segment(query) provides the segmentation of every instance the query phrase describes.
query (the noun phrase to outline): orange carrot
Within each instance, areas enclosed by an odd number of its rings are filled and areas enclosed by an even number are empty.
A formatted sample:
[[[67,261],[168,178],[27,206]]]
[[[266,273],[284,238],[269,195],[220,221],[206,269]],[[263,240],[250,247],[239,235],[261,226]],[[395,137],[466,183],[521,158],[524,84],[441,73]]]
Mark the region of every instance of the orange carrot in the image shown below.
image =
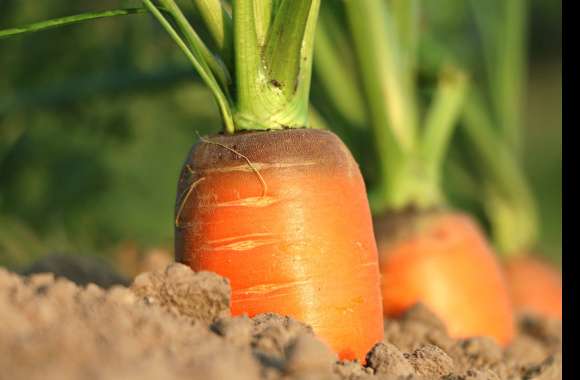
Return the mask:
[[[508,344],[513,336],[512,310],[505,282],[494,254],[482,233],[467,215],[447,212],[436,213],[410,214],[396,220],[391,217],[377,223],[377,236],[379,240],[379,256],[382,275],[383,308],[386,315],[395,316],[417,303],[423,303],[444,321],[451,336],[459,338],[484,335],[493,337],[501,344]]]
[[[562,319],[562,283],[561,274],[557,270],[541,260],[530,256],[510,258],[506,263],[505,268],[514,306],[517,312],[530,312],[550,318]]]
[[[363,181],[357,165],[345,145],[331,132],[316,130],[300,129],[215,136],[203,140],[194,146],[183,169],[179,185],[176,209],[176,254],[178,260],[188,264],[195,270],[211,270],[228,278],[232,287],[232,311],[233,315],[273,312],[291,316],[307,323],[344,359],[363,359],[371,347],[383,337],[382,313],[376,245]]]

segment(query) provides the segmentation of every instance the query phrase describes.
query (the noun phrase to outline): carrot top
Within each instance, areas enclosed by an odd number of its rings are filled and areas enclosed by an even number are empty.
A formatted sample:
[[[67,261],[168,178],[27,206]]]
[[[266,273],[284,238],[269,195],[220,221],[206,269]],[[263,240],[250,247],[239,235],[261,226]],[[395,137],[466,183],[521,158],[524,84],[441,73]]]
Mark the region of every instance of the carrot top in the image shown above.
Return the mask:
[[[262,130],[307,127],[308,109],[314,38],[320,0],[192,0],[210,37],[210,41],[204,41],[196,28],[190,22],[176,0],[142,0],[144,7],[87,13],[34,23],[23,27],[0,30],[0,38],[62,26],[101,18],[148,12],[154,16],[185,55],[215,97],[222,117],[225,133],[231,133],[242,130]]]
[[[210,33],[215,50],[211,51],[192,26],[174,0],[157,0],[158,5],[152,0],[142,0],[145,5],[167,31],[184,53],[211,90],[219,105],[226,133],[233,133],[238,130],[261,130],[306,127],[308,114],[308,97],[310,86],[314,33],[317,19],[320,0],[264,0],[232,1],[231,6],[219,0],[198,0],[194,2]]]
[[[394,211],[409,207],[430,208],[445,202],[440,186],[442,165],[451,135],[458,119],[468,83],[467,75],[452,62],[441,63],[437,87],[430,104],[424,113],[421,109],[417,87],[417,70],[419,35],[419,1],[367,1],[347,0],[339,4],[323,8],[316,44],[315,69],[321,82],[334,106],[347,122],[345,142],[355,141],[366,125],[370,126],[375,150],[375,173],[366,172],[367,180],[374,175],[375,182],[371,184],[369,197],[374,211],[390,210]],[[335,64],[343,61],[344,52],[349,52],[356,58],[350,68]],[[368,155],[369,148],[362,148],[363,155]],[[333,44],[339,48],[332,49]]]

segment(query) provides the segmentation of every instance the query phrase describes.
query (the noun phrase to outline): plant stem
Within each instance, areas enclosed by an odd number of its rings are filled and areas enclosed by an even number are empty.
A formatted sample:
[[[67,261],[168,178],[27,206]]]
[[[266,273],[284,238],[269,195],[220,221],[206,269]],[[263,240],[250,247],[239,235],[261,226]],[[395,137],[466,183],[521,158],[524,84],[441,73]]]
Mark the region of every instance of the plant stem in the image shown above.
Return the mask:
[[[421,161],[416,129],[418,124],[415,100],[406,85],[403,74],[405,69],[401,65],[401,53],[397,31],[388,11],[387,4],[382,1],[366,1],[346,0],[345,5],[349,24],[362,76],[363,86],[377,148],[381,177],[381,185],[370,192],[373,209],[379,211],[383,209],[398,210],[411,206],[422,208],[428,208],[441,202],[441,195],[436,183],[426,175],[424,165]]]
[[[524,80],[526,76],[526,54],[527,0],[512,0],[508,1],[500,0],[491,1],[491,5],[487,2],[472,0],[471,3],[483,44],[484,58],[489,82],[490,98],[496,120],[504,140],[515,153],[518,158],[521,154],[522,107],[524,90]]]
[[[463,130],[469,141],[470,152],[483,171],[484,183],[483,187],[485,199],[484,206],[491,220],[493,236],[500,252],[507,256],[522,254],[534,244],[537,238],[538,228],[538,219],[535,201],[529,187],[522,170],[509,147],[502,139],[500,134],[495,133],[492,121],[487,117],[478,94],[473,91],[463,114],[464,126]]]
[[[354,65],[350,65],[345,61],[351,52],[339,49],[346,45],[344,39],[338,40],[342,36],[340,28],[329,12],[323,12],[321,15],[315,41],[314,68],[325,91],[325,96],[329,98],[335,109],[353,128],[363,128],[366,121],[365,108],[363,101],[364,97],[358,83]]]
[[[20,27],[0,30],[0,39],[6,38],[18,35],[23,34],[47,30],[63,26],[70,25],[92,20],[104,18],[128,15],[148,12],[143,8],[126,8],[124,9],[120,9],[97,12],[89,12],[81,14],[63,17],[34,23]]]
[[[237,0],[233,2],[234,37],[236,68],[237,99],[235,120],[236,128],[253,130],[266,129],[296,128],[307,126],[308,117],[308,97],[310,86],[314,35],[320,0],[282,0],[278,6],[264,45],[261,45],[256,25],[264,25],[263,19],[258,22],[258,18],[268,17],[268,13],[264,6],[264,0]]]
[[[230,70],[233,70],[233,62],[232,19],[230,15],[223,6],[221,0],[193,0],[193,2],[206,24],[220,55]]]
[[[287,96],[292,96],[298,88],[302,66],[302,54],[300,54],[312,4],[311,0],[285,0],[280,6],[279,12],[272,25],[265,45],[264,54],[264,59],[267,66],[269,77],[278,82],[283,93]],[[301,22],[292,22],[297,19]]]
[[[173,17],[185,38],[188,43],[190,51],[196,56],[198,61],[205,71],[212,71],[220,85],[223,92],[229,96],[228,92],[228,88],[231,82],[231,79],[225,66],[207,47],[195,31],[187,19],[174,0],[159,0],[160,3],[164,5],[167,10]]]
[[[401,53],[401,64],[404,74],[404,83],[411,97],[415,97],[415,75],[417,68],[417,56],[419,41],[419,23],[420,9],[418,0],[391,0],[389,4],[392,12],[396,27]]]
[[[425,122],[425,128],[422,138],[422,155],[426,168],[426,175],[439,185],[441,173],[444,155],[447,150],[450,138],[460,116],[467,88],[467,77],[465,73],[454,67],[447,67],[442,70],[434,100],[427,114]]]
[[[221,113],[225,131],[229,133],[234,133],[235,129],[231,109],[231,103],[220,87],[212,73],[204,63],[190,50],[185,42],[181,38],[177,32],[153,3],[152,0],[142,0],[145,5],[166,31],[178,46],[184,53],[202,79],[210,89],[214,95]]]
[[[495,107],[505,140],[518,157],[521,155],[522,101],[522,96],[524,92],[524,79],[526,75],[525,65],[526,53],[526,27],[527,11],[526,6],[527,0],[512,0],[500,2],[503,9],[501,34],[496,35],[497,39],[497,49],[495,65],[496,69],[492,83],[494,87],[494,97]]]

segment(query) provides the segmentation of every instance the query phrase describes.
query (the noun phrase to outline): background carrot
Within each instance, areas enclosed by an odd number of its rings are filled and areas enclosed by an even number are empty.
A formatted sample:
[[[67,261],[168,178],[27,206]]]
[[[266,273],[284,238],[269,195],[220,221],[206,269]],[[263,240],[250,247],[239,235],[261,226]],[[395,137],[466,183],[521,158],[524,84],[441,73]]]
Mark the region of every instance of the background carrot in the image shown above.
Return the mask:
[[[481,231],[467,215],[447,208],[441,185],[441,170],[448,144],[458,120],[468,85],[467,75],[454,63],[439,59],[437,67],[439,73],[435,90],[427,99],[432,101],[426,111],[422,110],[425,99],[421,99],[417,84],[419,37],[419,2],[350,1],[325,9],[322,15],[316,58],[317,76],[334,105],[344,116],[346,127],[337,130],[362,158],[363,171],[370,186],[370,198],[375,216],[375,232],[378,244],[382,281],[383,308],[386,315],[396,316],[418,302],[425,304],[445,322],[450,333],[458,337],[489,335],[504,345],[509,343],[513,335],[512,310],[504,277],[492,251]],[[337,53],[327,47],[335,45],[344,51],[354,51],[358,73],[348,75],[343,68],[349,64],[348,60],[341,61]],[[341,35],[339,25],[347,24],[351,35]],[[372,127],[370,137],[360,138],[365,132],[365,123]],[[346,93],[357,99],[350,103],[340,97]],[[340,60],[341,68],[331,64]],[[334,109],[323,104],[320,109]]]
[[[512,336],[509,322],[512,317],[510,306],[501,272],[491,249],[482,232],[473,220],[464,214],[447,212],[435,212],[409,215],[404,228],[377,223],[377,232],[381,238],[379,248],[382,253],[381,270],[383,277],[382,295],[386,315],[394,316],[399,315],[420,301],[444,317],[450,334],[457,337],[467,337],[477,335],[486,335],[494,337],[500,342],[505,343],[509,342]],[[485,318],[481,318],[481,311],[485,312]],[[402,236],[393,235],[394,231]]]
[[[522,312],[529,312],[539,314],[549,318],[562,319],[562,280],[560,272],[545,261],[530,255],[526,257],[516,257],[510,260],[505,264],[507,276],[514,305]]]

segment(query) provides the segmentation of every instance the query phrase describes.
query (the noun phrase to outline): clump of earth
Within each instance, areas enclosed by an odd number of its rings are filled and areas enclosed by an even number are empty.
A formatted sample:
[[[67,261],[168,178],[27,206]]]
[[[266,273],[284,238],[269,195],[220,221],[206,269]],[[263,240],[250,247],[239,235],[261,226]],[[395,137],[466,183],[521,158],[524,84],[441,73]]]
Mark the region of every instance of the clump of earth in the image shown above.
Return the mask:
[[[206,379],[210,380],[233,379],[272,379],[399,380],[440,379],[444,380],[561,379],[562,328],[560,321],[551,321],[532,316],[521,316],[518,323],[519,333],[512,345],[504,350],[486,337],[457,340],[448,336],[442,323],[424,307],[418,305],[399,318],[385,320],[385,339],[370,350],[365,366],[356,361],[339,361],[334,353],[314,335],[310,327],[289,317],[273,314],[263,314],[250,318],[246,316],[231,317],[229,310],[230,290],[228,280],[210,272],[194,272],[182,264],[171,264],[166,269],[142,274],[136,277],[130,286],[114,285],[105,289],[93,284],[79,285],[48,272],[23,276],[0,269],[0,378],[5,379]]]

